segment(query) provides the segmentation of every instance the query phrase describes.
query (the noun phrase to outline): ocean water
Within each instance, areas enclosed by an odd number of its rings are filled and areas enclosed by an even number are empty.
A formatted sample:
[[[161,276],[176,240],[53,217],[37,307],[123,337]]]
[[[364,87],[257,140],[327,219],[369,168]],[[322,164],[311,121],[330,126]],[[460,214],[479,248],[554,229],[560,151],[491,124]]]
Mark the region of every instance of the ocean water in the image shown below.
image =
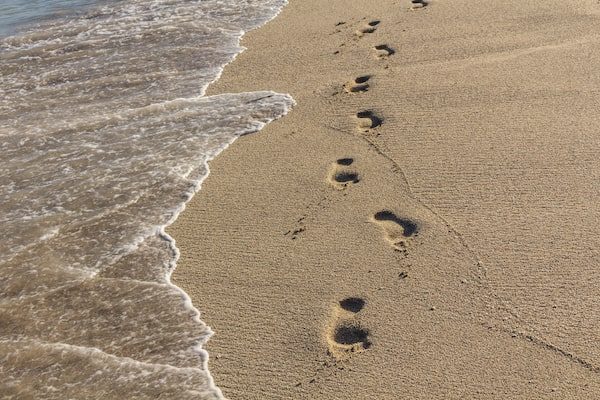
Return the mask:
[[[97,5],[101,2],[97,0],[3,0],[0,3],[0,36],[5,36],[9,34],[14,33],[25,26],[30,25],[40,21],[55,18],[62,16],[73,16],[85,12],[86,9],[92,6]],[[112,0],[102,0],[103,3],[107,3]]]
[[[208,173],[207,162],[240,136],[260,130],[265,124],[284,115],[294,103],[289,96],[268,91],[204,96],[205,89],[240,51],[240,35],[276,16],[286,0],[125,0],[88,7],[84,12],[56,14],[0,40],[0,223],[3,239],[0,243],[0,399],[222,399],[207,369],[207,354],[201,348],[212,332],[201,320],[197,309],[211,305],[195,304],[169,280],[179,254],[174,242],[163,230],[180,213]]]

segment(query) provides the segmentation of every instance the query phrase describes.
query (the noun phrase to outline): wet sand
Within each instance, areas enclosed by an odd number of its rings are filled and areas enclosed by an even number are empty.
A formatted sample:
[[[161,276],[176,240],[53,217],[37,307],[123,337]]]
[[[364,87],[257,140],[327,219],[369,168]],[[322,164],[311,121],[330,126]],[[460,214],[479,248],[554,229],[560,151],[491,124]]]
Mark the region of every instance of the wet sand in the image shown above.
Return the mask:
[[[209,94],[262,90],[290,93],[298,103],[291,113],[254,135],[244,136],[210,163],[211,174],[170,231],[182,253],[172,280],[189,294],[215,333],[207,345],[213,378],[228,399],[272,399],[595,398],[600,396],[599,236],[600,204],[597,109],[600,83],[600,6],[594,0],[532,2],[440,0],[414,6],[409,0],[340,1],[292,0],[278,18],[243,38],[247,49],[209,90]]]

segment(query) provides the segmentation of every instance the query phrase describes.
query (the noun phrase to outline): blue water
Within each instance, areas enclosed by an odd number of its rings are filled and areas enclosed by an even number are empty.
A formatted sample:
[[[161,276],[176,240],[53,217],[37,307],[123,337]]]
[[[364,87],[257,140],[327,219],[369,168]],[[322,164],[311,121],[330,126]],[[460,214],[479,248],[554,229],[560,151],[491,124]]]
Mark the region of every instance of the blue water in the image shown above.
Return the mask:
[[[99,0],[0,0],[0,36],[6,36],[15,33],[20,28],[50,17],[76,14],[82,11],[87,7],[99,3]]]

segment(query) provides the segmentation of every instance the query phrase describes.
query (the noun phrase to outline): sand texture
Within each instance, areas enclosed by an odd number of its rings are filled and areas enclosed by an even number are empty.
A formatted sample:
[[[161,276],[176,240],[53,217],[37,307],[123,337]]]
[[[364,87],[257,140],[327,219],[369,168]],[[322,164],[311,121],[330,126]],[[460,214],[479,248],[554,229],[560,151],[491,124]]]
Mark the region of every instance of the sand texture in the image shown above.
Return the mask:
[[[242,44],[248,48],[210,89],[210,93],[270,90],[291,94],[298,103],[291,113],[259,133],[241,138],[211,163],[211,176],[170,230],[183,254],[172,280],[191,296],[215,334],[206,347],[211,355],[209,366],[217,384],[230,400],[259,399],[567,399],[600,398],[600,183],[600,118],[600,5],[595,1],[436,0],[414,5],[408,0],[292,0],[277,19],[246,36]]]

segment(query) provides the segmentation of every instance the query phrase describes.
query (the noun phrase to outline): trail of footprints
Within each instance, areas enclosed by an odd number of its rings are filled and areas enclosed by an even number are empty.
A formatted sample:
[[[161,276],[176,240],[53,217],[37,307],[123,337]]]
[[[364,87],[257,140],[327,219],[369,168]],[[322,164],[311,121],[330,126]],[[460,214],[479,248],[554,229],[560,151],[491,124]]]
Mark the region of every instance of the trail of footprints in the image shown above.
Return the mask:
[[[335,359],[342,359],[353,353],[361,352],[371,347],[371,343],[369,330],[357,323],[355,316],[363,309],[366,303],[362,298],[352,297],[340,301],[334,311],[333,324],[328,328],[327,339],[329,352]],[[418,235],[418,225],[410,219],[396,215],[392,210],[382,210],[371,216],[371,221],[376,224],[382,229],[385,238],[394,250],[406,252],[407,240]],[[334,187],[341,190],[360,182],[360,175],[352,166],[355,161],[351,158],[340,158],[332,166],[328,175],[328,181]],[[383,118],[374,111],[366,109],[357,112],[355,116],[358,130],[364,133],[370,132],[383,124]],[[344,90],[351,94],[369,91],[371,75],[362,75],[344,84]],[[387,44],[374,45],[374,49],[376,58],[386,58],[394,54],[395,50]],[[368,23],[355,33],[359,37],[374,32],[381,21],[376,20]],[[426,3],[422,0],[412,0],[412,9],[425,7]]]
[[[348,297],[338,302],[335,306],[326,333],[328,352],[335,360],[345,360],[353,354],[363,352],[372,346],[371,334],[369,330],[360,323],[360,316],[367,304],[366,300],[360,297]],[[402,252],[406,254],[409,241],[419,235],[419,226],[415,221],[400,215],[389,209],[385,209],[374,213],[369,220],[380,228],[384,238],[393,250]],[[362,178],[355,166],[355,160],[349,157],[345,157],[336,160],[330,167],[327,176],[328,183],[337,190],[345,190],[359,183]],[[375,110],[367,109],[359,110],[355,115],[355,121],[358,131],[363,134],[368,134],[373,132],[383,124],[384,120]],[[368,91],[371,86],[372,75],[361,75],[343,84],[344,91],[349,94],[358,94]],[[360,38],[375,31],[382,22],[378,20],[373,20],[365,24],[355,32],[356,37]],[[373,47],[376,58],[382,59],[395,55],[395,50],[387,44],[380,44]],[[411,0],[411,9],[415,10],[424,8],[429,4],[424,0]],[[404,279],[407,275],[403,272],[400,277]],[[346,23],[338,23],[338,26]]]

